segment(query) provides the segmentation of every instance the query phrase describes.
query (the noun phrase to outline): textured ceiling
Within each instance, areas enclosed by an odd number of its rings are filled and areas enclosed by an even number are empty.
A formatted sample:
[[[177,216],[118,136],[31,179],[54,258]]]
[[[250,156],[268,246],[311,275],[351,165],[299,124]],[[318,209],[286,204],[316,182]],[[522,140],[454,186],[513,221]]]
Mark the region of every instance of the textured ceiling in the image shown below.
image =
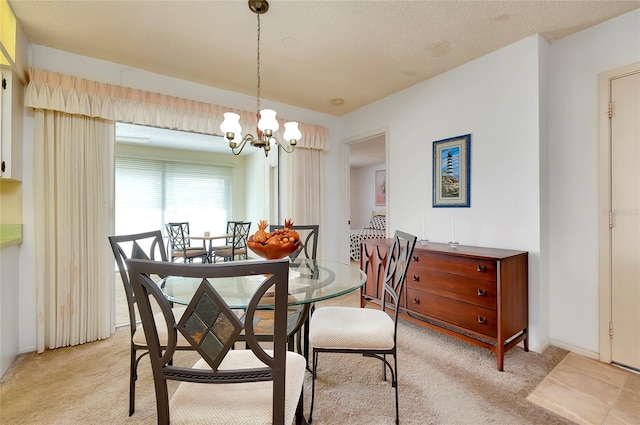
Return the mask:
[[[269,12],[261,17],[262,98],[339,116],[536,33],[540,34],[551,42],[639,7],[639,1],[295,1],[271,0]],[[8,0],[31,43],[118,63],[127,66],[254,96],[256,92],[256,15],[249,10],[245,1],[153,1],[108,0],[68,1]],[[344,98],[344,104],[337,106],[331,104],[332,98]]]

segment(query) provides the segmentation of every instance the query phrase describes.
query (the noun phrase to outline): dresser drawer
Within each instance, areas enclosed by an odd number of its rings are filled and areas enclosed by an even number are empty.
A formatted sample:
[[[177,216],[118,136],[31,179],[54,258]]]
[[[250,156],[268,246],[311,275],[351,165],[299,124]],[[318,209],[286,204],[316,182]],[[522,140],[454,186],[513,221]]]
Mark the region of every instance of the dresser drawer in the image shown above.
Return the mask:
[[[408,288],[407,293],[407,308],[410,310],[428,317],[436,319],[495,338],[497,337],[497,315],[495,310],[469,304],[445,298]]]
[[[478,259],[433,253],[421,252],[416,253],[415,250],[409,267],[417,267],[435,270],[445,270],[449,273],[457,275],[473,277],[486,280],[496,280],[496,262],[491,260]]]
[[[472,304],[493,309],[497,309],[497,293],[496,282],[488,280],[478,279],[474,277],[462,276],[452,274],[423,268],[412,267],[408,270],[407,281],[407,288],[436,295],[446,298],[450,298]]]

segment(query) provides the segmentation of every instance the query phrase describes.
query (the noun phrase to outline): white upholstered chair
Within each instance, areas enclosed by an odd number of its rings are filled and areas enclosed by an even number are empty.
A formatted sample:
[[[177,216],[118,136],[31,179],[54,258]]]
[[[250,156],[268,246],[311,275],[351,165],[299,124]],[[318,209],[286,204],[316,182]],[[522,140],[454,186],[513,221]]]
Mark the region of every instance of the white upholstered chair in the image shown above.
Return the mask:
[[[315,397],[315,382],[317,375],[318,358],[320,353],[355,353],[380,359],[383,363],[382,374],[385,381],[387,366],[391,375],[391,383],[395,390],[396,423],[399,423],[398,404],[396,333],[400,299],[406,278],[406,274],[417,237],[401,231],[396,231],[393,244],[386,259],[381,308],[325,307],[316,309],[310,319],[309,342],[312,349],[312,395],[309,419],[310,424],[313,419],[312,415]],[[393,356],[393,367],[387,359],[387,355]]]
[[[128,306],[131,337],[130,364],[130,382],[129,415],[133,414],[135,410],[135,389],[137,378],[137,366],[144,355],[148,354],[147,345],[142,325],[138,323],[138,319],[136,298],[131,285],[129,275],[125,263],[126,259],[144,259],[167,262],[167,258],[161,230],[147,232],[134,234],[113,236],[108,237],[121,278]],[[167,341],[166,326],[158,326],[160,343],[165,346]],[[183,338],[179,338],[176,349],[192,349],[191,345]],[[178,321],[186,308],[176,307],[171,310]],[[159,313],[153,316],[158,323],[164,323],[164,316]]]
[[[267,424],[288,425],[302,422],[302,389],[306,365],[304,357],[287,349],[287,331],[288,259],[280,260],[210,264],[163,263],[144,260],[128,260],[127,265],[138,304],[145,334],[148,343],[156,394],[158,424]],[[252,276],[261,280],[247,307],[245,317],[242,321],[222,298],[210,281],[232,276]],[[192,278],[199,284],[181,319],[176,323],[169,303],[156,283],[149,278],[150,273],[167,277]],[[253,319],[262,297],[267,291],[274,291],[274,334],[272,350],[263,349],[255,336]],[[192,367],[177,367],[170,363],[179,334],[183,335],[201,357]],[[153,318],[151,298],[165,317],[168,340],[165,348],[159,342],[159,330]],[[242,332],[249,347],[247,350],[232,349]],[[168,380],[181,381],[170,400],[167,385]]]

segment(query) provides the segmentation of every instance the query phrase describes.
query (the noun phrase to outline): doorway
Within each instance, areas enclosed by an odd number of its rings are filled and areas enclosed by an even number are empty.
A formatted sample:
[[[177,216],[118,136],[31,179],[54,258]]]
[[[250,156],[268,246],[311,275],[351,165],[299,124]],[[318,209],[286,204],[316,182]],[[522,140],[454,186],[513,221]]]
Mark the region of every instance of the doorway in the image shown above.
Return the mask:
[[[600,250],[600,355],[602,361],[615,364],[640,371],[640,287],[640,172],[637,165],[640,161],[640,97],[640,63],[604,74],[600,78],[600,107],[601,115],[599,149],[599,179],[600,215],[599,228]]]
[[[345,221],[346,225],[345,238],[343,244],[347,261],[352,261],[350,254],[350,244],[349,235],[351,229],[360,229],[368,226],[372,216],[372,211],[381,211],[388,212],[387,195],[384,203],[377,202],[375,194],[376,173],[383,172],[385,177],[385,187],[389,193],[390,186],[387,157],[388,133],[386,129],[379,129],[367,134],[358,136],[345,141],[345,145],[347,169],[345,173],[346,179],[345,186],[347,195],[346,200],[347,205]]]

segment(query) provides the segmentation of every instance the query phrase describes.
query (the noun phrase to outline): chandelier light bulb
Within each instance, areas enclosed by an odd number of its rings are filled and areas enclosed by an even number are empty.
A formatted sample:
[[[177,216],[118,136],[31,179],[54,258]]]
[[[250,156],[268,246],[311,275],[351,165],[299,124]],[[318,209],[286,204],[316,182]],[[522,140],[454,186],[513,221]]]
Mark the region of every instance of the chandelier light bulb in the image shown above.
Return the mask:
[[[239,122],[240,117],[237,113],[227,112],[224,115],[224,121],[220,124],[220,129],[223,134],[228,141],[236,137],[241,137],[242,130],[241,126]],[[232,135],[232,137],[228,137],[227,134]]]
[[[291,143],[291,145],[295,145],[302,135],[298,127],[298,122],[288,122],[284,124],[285,130],[283,136],[286,141]]]
[[[258,123],[258,127],[261,131],[265,132],[267,130],[271,130],[273,133],[279,129],[279,125],[276,116],[276,111],[269,109],[264,109],[260,111],[260,119]]]

